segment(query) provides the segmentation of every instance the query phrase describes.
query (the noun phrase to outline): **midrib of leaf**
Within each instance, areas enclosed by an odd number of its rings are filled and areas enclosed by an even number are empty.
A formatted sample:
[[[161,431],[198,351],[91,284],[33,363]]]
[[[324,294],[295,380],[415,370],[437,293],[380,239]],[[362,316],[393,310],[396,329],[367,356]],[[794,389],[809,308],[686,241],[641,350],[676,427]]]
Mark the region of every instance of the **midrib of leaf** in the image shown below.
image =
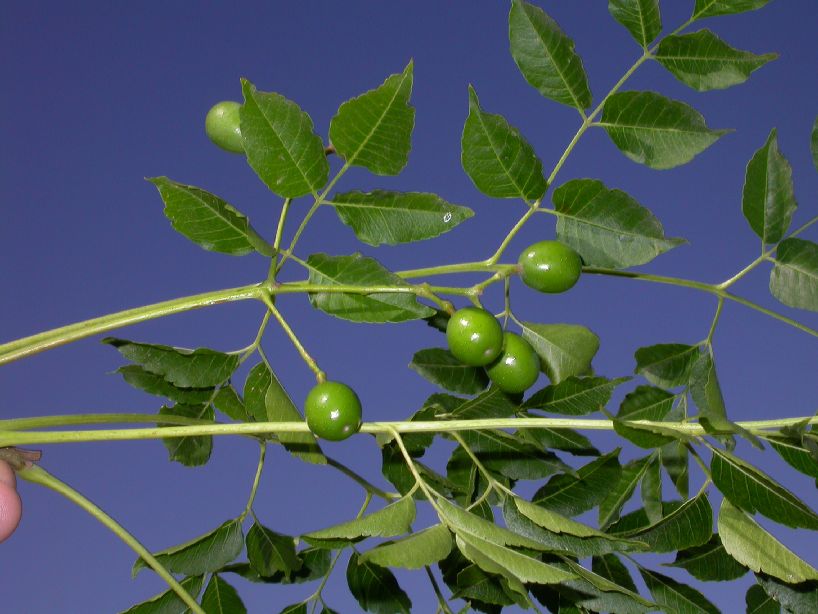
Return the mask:
[[[350,156],[346,162],[346,166],[350,166],[353,165],[354,161],[360,153],[366,146],[371,138],[382,122],[387,113],[391,109],[394,102],[400,92],[407,77],[405,72],[404,72],[398,85],[395,89],[393,95],[373,126],[370,130],[357,150]]]
[[[772,259],[775,265],[785,268],[789,268],[794,270],[813,279],[818,284],[818,274],[808,269],[804,269],[799,267],[796,263],[790,262],[782,262],[776,259]]]
[[[595,470],[591,472],[572,482],[567,483],[562,487],[555,491],[551,493],[545,498],[539,500],[540,502],[547,501],[568,490],[576,486],[580,482],[586,481],[597,472],[604,468],[604,464],[600,464]]]
[[[585,225],[600,229],[635,238],[646,238],[659,241],[670,241],[672,240],[662,237],[653,237],[649,235],[636,233],[636,232],[615,228],[611,226],[604,226],[598,223],[590,221],[586,219],[554,210],[553,211],[555,215],[567,218],[576,221]]]
[[[490,144],[495,157],[503,168],[507,177],[509,178],[524,200],[526,200],[524,186],[520,186],[510,171],[510,166],[506,165],[500,155],[495,143],[486,127],[486,125],[483,119],[483,112],[477,104],[476,104],[478,120]]]
[[[524,7],[521,6],[522,13],[529,22],[538,40],[542,46],[545,54],[549,59],[554,67],[563,83],[567,89],[574,102],[575,106],[581,115],[585,118],[585,113],[582,105],[576,95],[573,88],[570,83],[566,78],[558,63],[555,60],[534,24]]]
[[[638,15],[641,33],[643,47],[646,48],[649,42],[647,36],[646,24],[643,18],[644,10],[643,12],[642,7],[641,0],[639,0],[637,4],[638,4]]]
[[[657,58],[664,59],[702,61],[716,60],[720,61],[737,63],[751,61],[757,58],[764,58],[776,55],[774,54],[763,54],[759,55],[753,54],[755,57],[751,58],[743,57],[735,58],[737,57],[707,56],[696,56],[674,55],[665,55],[657,56]]]
[[[693,610],[697,612],[703,611],[700,605],[689,598],[683,593],[678,591],[675,586],[667,584],[657,577],[649,570],[641,568],[640,571],[649,575],[667,591],[671,592],[686,603],[690,605]]]
[[[194,193],[189,192],[185,192],[186,194],[190,194],[193,198],[211,212],[212,217],[220,219],[232,228],[238,231],[242,234],[246,233],[248,229],[231,223],[231,218],[220,215],[218,211],[209,205],[205,200]],[[216,229],[210,232],[218,232]],[[246,217],[244,219],[245,223],[247,223]]]
[[[712,130],[708,129],[702,130],[686,130],[676,127],[668,127],[670,128],[642,125],[636,125],[617,123],[619,124],[612,124],[608,122],[601,121],[594,124],[601,127],[626,128],[637,130],[663,132],[672,132],[684,134],[699,135],[704,134],[708,135],[715,134],[723,134],[725,130]]]

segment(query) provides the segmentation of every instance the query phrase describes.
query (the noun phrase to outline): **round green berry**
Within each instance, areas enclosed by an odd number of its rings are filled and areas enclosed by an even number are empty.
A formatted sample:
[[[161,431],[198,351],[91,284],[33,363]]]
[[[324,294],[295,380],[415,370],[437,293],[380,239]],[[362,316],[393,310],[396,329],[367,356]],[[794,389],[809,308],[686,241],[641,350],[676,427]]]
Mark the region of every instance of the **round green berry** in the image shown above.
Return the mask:
[[[531,245],[522,252],[518,260],[521,270],[521,278],[526,285],[542,292],[551,293],[558,293],[566,291],[575,285],[580,277],[582,264],[580,256],[570,247],[558,241],[542,241]]]
[[[332,441],[340,441],[359,431],[361,424],[362,410],[360,400],[354,391],[348,386],[342,383],[333,381],[325,381],[315,386],[309,393],[305,402],[305,415],[307,423],[312,433],[321,438]]]
[[[487,373],[492,382],[504,392],[514,394],[523,392],[532,386],[539,377],[540,369],[540,362],[538,356],[530,344],[521,336],[507,332],[504,336],[503,350],[498,358],[486,368]]]
[[[239,111],[242,105],[233,101],[222,101],[213,106],[206,115],[205,124],[206,133],[212,142],[224,150],[236,153],[244,153],[239,116]]]
[[[499,323],[491,313],[476,307],[466,307],[455,312],[448,322],[446,332],[449,350],[458,360],[467,365],[474,366],[485,366],[494,360],[501,352],[503,341],[503,332]]]

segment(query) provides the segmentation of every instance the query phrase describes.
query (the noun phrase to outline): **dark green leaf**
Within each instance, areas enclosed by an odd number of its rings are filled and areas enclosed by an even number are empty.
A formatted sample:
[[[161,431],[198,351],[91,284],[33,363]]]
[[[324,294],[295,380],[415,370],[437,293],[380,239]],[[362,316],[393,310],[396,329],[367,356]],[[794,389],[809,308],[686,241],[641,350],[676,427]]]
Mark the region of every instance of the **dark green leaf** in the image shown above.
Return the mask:
[[[778,246],[770,280],[770,290],[773,296],[786,305],[818,312],[818,244],[810,241],[796,238],[788,238],[781,242]]]
[[[697,32],[683,35],[671,35],[663,38],[654,57],[681,82],[698,91],[722,89],[745,82],[753,72],[765,64],[777,58],[777,54],[756,55],[750,52],[733,48],[709,30],[702,30]]]
[[[213,405],[221,412],[234,420],[241,422],[249,422],[253,420],[252,416],[248,414],[243,401],[238,395],[232,386],[228,385],[220,388],[213,400]]]
[[[253,569],[261,576],[266,577],[273,576],[276,572],[280,572],[287,576],[300,569],[302,564],[295,551],[295,542],[292,537],[276,533],[255,521],[245,537],[248,558]]]
[[[216,574],[213,574],[208,584],[202,597],[201,604],[203,609],[208,614],[245,614],[247,611],[236,589]]]
[[[135,388],[154,395],[165,397],[175,402],[193,405],[208,403],[215,391],[212,387],[200,388],[180,388],[168,382],[160,375],[149,371],[138,365],[127,365],[117,369],[116,373],[121,374],[126,382]]]
[[[767,594],[760,585],[756,584],[750,587],[747,592],[745,597],[746,609],[746,614],[780,614],[781,608],[779,604]],[[818,607],[818,602],[815,606]]]
[[[585,109],[591,105],[592,97],[581,59],[574,50],[574,43],[559,27],[557,23],[540,8],[522,0],[513,0],[509,18],[509,32],[511,55],[526,80],[545,97],[580,110]]]
[[[770,133],[765,145],[755,152],[747,166],[743,191],[742,212],[753,230],[762,240],[764,244],[777,243],[782,239],[788,228],[797,206],[792,181],[792,167],[778,149],[777,132],[774,128]]]
[[[465,430],[459,434],[486,468],[514,480],[536,480],[561,471],[572,470],[552,453],[540,449],[514,436],[499,430]]]
[[[336,317],[356,322],[400,322],[428,317],[434,313],[432,309],[417,302],[414,295],[409,292],[395,292],[364,294],[329,292],[310,293],[310,301],[313,306]],[[321,286],[388,286],[409,289],[407,283],[396,275],[390,272],[374,259],[357,254],[349,256],[333,256],[320,253],[311,255],[307,261],[310,284]]]
[[[668,474],[671,478],[677,491],[685,499],[689,497],[689,452],[683,441],[678,440],[665,445],[660,448],[660,457],[663,465]]]
[[[775,578],[757,574],[757,579],[766,594],[772,598],[789,613],[797,614],[818,612],[818,582],[813,581],[796,584],[787,584],[780,581]]]
[[[766,436],[765,438],[787,463],[799,471],[811,477],[818,478],[818,463],[808,450],[803,447],[802,442],[788,437],[784,437]]]
[[[582,434],[570,429],[536,428],[538,429],[524,429],[517,432],[518,436],[524,440],[527,440],[543,448],[564,451],[577,456],[600,456],[599,450],[593,446],[590,440]]]
[[[236,520],[230,520],[221,525],[216,529],[185,543],[153,554],[156,558],[169,572],[190,575],[196,575],[216,571],[236,558],[244,547],[244,538],[240,522]],[[134,577],[142,569],[148,567],[143,559],[139,557],[133,566],[132,573]]]
[[[759,513],[771,519],[791,527],[801,527],[811,529],[818,529],[818,515],[793,494],[763,472],[728,452],[717,448],[712,448],[711,471],[713,481],[716,486],[732,504],[750,513]]]
[[[578,377],[572,376],[565,379],[556,385],[552,384],[535,393],[523,404],[523,408],[530,409],[540,409],[548,412],[569,415],[585,415],[598,411],[606,406],[614,389],[622,383],[631,379],[626,377],[610,380],[604,377]]]
[[[643,48],[647,48],[650,42],[656,38],[662,29],[662,25],[658,0],[609,0],[608,9],[611,15],[630,32],[633,37]]]
[[[770,0],[696,0],[695,6],[692,19],[698,19],[715,16],[734,14],[758,9],[767,4]]]
[[[663,515],[661,464],[659,458],[653,458],[641,481],[640,488],[640,492],[643,504],[647,517],[651,523],[656,523],[660,521]]]
[[[243,255],[255,250],[265,256],[272,256],[272,248],[258,234],[244,215],[220,198],[199,188],[178,183],[164,177],[157,177],[149,180],[157,187],[165,205],[164,212],[176,230],[206,250],[235,255]]]
[[[245,101],[240,110],[241,133],[248,163],[272,192],[286,198],[296,198],[310,193],[315,194],[327,183],[329,168],[321,138],[313,133],[313,121],[297,104],[278,94],[258,92],[253,84],[246,80],[241,81]]]
[[[632,540],[622,539],[606,534],[540,506],[516,497],[506,497],[503,507],[503,517],[507,528],[538,542],[550,550],[562,550],[580,558],[617,551],[639,550],[645,548],[643,543]]]
[[[663,504],[663,518],[655,522],[650,521],[644,509],[640,509],[625,516],[618,522],[610,527],[609,532],[618,536],[647,543],[653,552],[666,552],[698,546],[707,542],[712,534],[713,511],[705,494],[702,493],[680,505]],[[637,528],[628,528],[635,525]]]
[[[628,598],[627,605],[627,611],[632,611],[635,606],[648,607],[652,610],[655,605],[639,595],[616,583],[585,568],[571,558],[566,556],[560,557],[568,569],[574,571],[586,583],[599,590],[608,593],[615,592]]]
[[[609,189],[600,181],[592,179],[575,179],[565,183],[554,191],[552,198],[558,215],[557,228],[558,239],[574,248],[580,255],[585,265],[620,269],[647,263],[659,255],[686,242],[678,238],[665,238],[663,227],[657,218],[628,194],[618,189]]]
[[[648,386],[638,386],[635,390],[625,396],[620,407],[617,417],[614,421],[614,427],[617,433],[626,438],[636,445],[645,448],[652,448],[661,446],[670,442],[673,439],[663,432],[654,432],[661,427],[648,427],[642,428],[630,423],[631,421],[640,420],[660,421],[664,419],[672,407],[675,398],[673,394],[659,388]]]
[[[703,581],[727,581],[734,580],[746,574],[748,570],[727,553],[723,546],[718,534],[713,534],[707,543],[701,545],[678,551],[674,562],[668,566],[683,568],[696,578]]]
[[[239,356],[235,354],[227,354],[206,348],[192,350],[156,344],[139,343],[111,337],[101,340],[117,349],[123,357],[139,365],[149,372],[160,375],[171,384],[184,388],[205,388],[217,386],[227,380],[239,364]]]
[[[267,418],[266,401],[265,397],[272,380],[272,374],[265,362],[261,362],[251,368],[246,378],[244,388],[244,404],[248,415],[255,421],[264,422]]]
[[[186,466],[200,466],[206,464],[210,457],[213,445],[212,436],[206,435],[204,436],[189,436],[168,438],[161,440],[168,451],[170,460],[178,462]],[[212,405],[193,405],[177,404],[172,407],[163,406],[159,411],[159,415],[174,415],[203,420],[213,421],[216,417]],[[167,426],[159,424],[160,428]]]
[[[379,614],[409,613],[412,607],[410,599],[398,584],[393,574],[387,569],[371,563],[359,562],[359,556],[353,552],[348,563],[346,575],[349,588],[363,610]]]
[[[728,419],[726,408],[717,375],[714,361],[710,353],[702,353],[694,364],[691,373],[690,394],[699,411],[699,421],[708,433],[718,435],[741,434],[759,448],[761,445],[757,438],[748,431],[737,425]]]
[[[698,591],[671,578],[639,566],[642,577],[656,602],[671,611],[680,614],[720,614],[720,610],[709,601]]]
[[[264,397],[264,402],[266,410],[266,420],[270,422],[300,422],[304,419],[274,373],[268,370],[269,376],[269,384]],[[310,433],[282,433],[278,433],[278,439],[288,451],[301,459],[314,464],[326,464],[326,458],[323,454],[314,436]]]
[[[625,465],[618,473],[618,479],[609,481],[602,488],[602,497],[599,509],[599,526],[604,529],[617,520],[623,506],[632,496],[637,485],[644,475],[652,457],[648,456],[641,459],[632,461]]]
[[[593,557],[592,562],[592,571],[597,574],[633,592],[638,592],[629,572],[618,556],[614,554],[607,554]]]
[[[472,399],[465,400],[455,407],[451,408],[444,414],[437,414],[435,418],[465,420],[487,418],[499,418],[513,416],[518,407],[511,399],[497,387],[493,386]]]
[[[557,384],[570,376],[588,374],[591,370],[591,362],[599,347],[599,337],[584,326],[565,324],[539,324],[522,322],[522,336],[530,343],[541,360],[543,369],[553,384]]]
[[[726,551],[739,562],[752,570],[774,576],[788,583],[797,583],[809,580],[818,580],[818,571],[787,548],[766,531],[744,512],[731,504],[726,497],[722,502],[718,520],[719,535]]]
[[[461,143],[461,160],[463,168],[478,189],[486,195],[497,198],[520,198],[526,200],[536,200],[542,196],[547,186],[543,173],[542,164],[533,149],[516,128],[512,127],[503,116],[483,112],[473,87],[469,86],[469,114],[464,127]]]
[[[307,604],[302,602],[303,603],[298,603],[289,605],[284,607],[278,614],[308,614]]]
[[[369,562],[384,567],[396,567],[408,569],[418,569],[435,563],[448,556],[452,548],[452,539],[451,534],[445,526],[438,524],[410,535],[402,539],[391,542],[387,542],[361,554],[359,558],[360,562]]]
[[[251,582],[258,583],[269,583],[292,584],[308,582],[321,578],[328,572],[331,560],[330,551],[322,548],[308,548],[298,553],[300,568],[288,575],[279,570],[270,576],[263,576],[249,563],[239,563],[227,565],[220,569],[218,573],[234,573]]]
[[[430,348],[415,352],[409,367],[431,382],[445,389],[464,394],[476,394],[485,389],[488,384],[488,377],[482,368],[465,365],[456,359],[448,350],[440,348]]]
[[[474,215],[471,209],[449,203],[435,194],[418,192],[397,192],[377,190],[366,193],[357,191],[334,195],[332,203],[341,221],[352,228],[360,241],[375,246],[383,244],[393,245],[433,238],[447,232]]]
[[[654,385],[663,388],[672,388],[687,385],[692,367],[700,353],[699,347],[681,344],[657,344],[636,349],[635,355],[636,365],[635,372],[641,375]]]
[[[618,482],[622,469],[618,460],[619,448],[610,453],[602,456],[583,466],[576,472],[576,476],[568,474],[554,476],[541,488],[537,491],[532,500],[536,504],[567,516],[575,516],[594,508],[604,500],[612,484]]]
[[[361,166],[378,175],[397,175],[406,166],[411,145],[411,136],[414,125],[415,111],[409,104],[413,82],[413,62],[410,61],[402,73],[390,75],[380,86],[342,104],[331,122],[329,133],[331,144],[348,165]]]
[[[605,104],[601,121],[597,125],[602,126],[619,149],[632,160],[656,169],[668,169],[687,163],[725,134],[726,130],[710,130],[701,114],[683,102],[670,99],[653,92],[617,92],[609,97]]]
[[[452,599],[466,599],[476,610],[479,605],[510,605],[515,602],[502,585],[500,577],[492,574],[488,574],[465,558],[458,549],[452,549],[449,555],[439,563],[444,581],[452,591]],[[480,608],[480,611],[498,612],[500,610]]]
[[[583,614],[587,612],[613,612],[617,614],[637,614],[655,610],[654,606],[635,592],[608,581],[606,578],[585,570],[581,578],[564,582],[557,586],[532,586],[531,591],[544,606],[549,607],[549,611],[562,614]],[[577,565],[573,569],[580,570],[584,569]]]
[[[172,589],[168,589],[152,598],[136,605],[120,613],[123,614],[184,614],[189,611],[188,607],[176,594]],[[200,575],[183,579],[180,584],[192,597],[196,598],[201,591],[204,579],[204,577]]]

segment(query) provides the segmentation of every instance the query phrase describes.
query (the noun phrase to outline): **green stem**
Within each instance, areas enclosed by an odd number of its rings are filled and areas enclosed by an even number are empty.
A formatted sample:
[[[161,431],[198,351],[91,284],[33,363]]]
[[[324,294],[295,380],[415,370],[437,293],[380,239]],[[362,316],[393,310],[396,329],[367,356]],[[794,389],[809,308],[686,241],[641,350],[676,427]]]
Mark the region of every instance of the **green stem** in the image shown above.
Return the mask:
[[[101,333],[153,319],[204,307],[226,303],[251,299],[260,300],[263,294],[262,289],[257,283],[245,286],[219,290],[157,303],[114,313],[61,327],[0,345],[0,365]]]
[[[274,284],[278,269],[278,257],[285,224],[292,200],[291,198],[286,198],[283,203],[279,217],[273,244],[273,248],[274,252],[271,258],[268,272],[267,281],[268,285]]]
[[[328,465],[336,469],[357,483],[369,493],[387,501],[393,501],[401,498],[401,495],[397,493],[388,493],[374,485],[342,463],[328,456],[325,456]]]
[[[0,420],[0,431],[12,431],[75,425],[108,424],[149,423],[183,425],[201,425],[214,424],[213,420],[207,420],[174,415],[127,413],[102,413],[98,414],[78,414],[19,418]]]
[[[162,439],[196,436],[251,435],[267,435],[273,433],[307,433],[310,429],[304,421],[292,422],[264,422],[196,425],[192,426],[171,426],[159,428],[143,428],[67,431],[0,431],[0,447],[39,444]],[[460,431],[495,429],[517,429],[540,428],[592,430],[613,430],[613,421],[602,419],[551,418],[500,418],[490,419],[426,421],[399,421],[369,422],[362,425],[360,432],[370,434],[419,433],[450,433]],[[802,424],[818,424],[818,415],[777,419],[736,422],[740,426],[751,431],[775,429]],[[632,424],[672,430],[692,436],[706,435],[704,428],[697,423],[636,420]]]
[[[449,274],[473,272],[477,273],[490,272],[517,271],[517,264],[489,264],[486,262],[468,262],[466,263],[460,263],[405,270],[396,272],[397,275],[406,279],[410,278],[425,277]]]
[[[264,465],[266,452],[266,442],[262,441],[259,441],[260,450],[259,457],[254,479],[245,509],[239,517],[237,521],[242,522],[251,511],[256,496]]]
[[[150,568],[158,574],[187,606],[190,610],[198,614],[205,614],[203,609],[199,606],[195,600],[168,571],[140,542],[111,517],[83,495],[49,473],[38,465],[32,465],[19,471],[17,475],[26,480],[46,487],[62,495],[83,509],[109,529],[144,560]]]
[[[294,345],[302,358],[310,369],[315,373],[317,381],[320,383],[325,380],[325,374],[306,350],[285,319],[275,306],[269,296],[263,294],[262,299],[270,312],[275,318]]]
[[[711,325],[706,338],[705,342],[709,347],[712,343],[712,340],[722,312],[724,303],[724,298],[720,296],[718,299],[716,311],[712,320]]]

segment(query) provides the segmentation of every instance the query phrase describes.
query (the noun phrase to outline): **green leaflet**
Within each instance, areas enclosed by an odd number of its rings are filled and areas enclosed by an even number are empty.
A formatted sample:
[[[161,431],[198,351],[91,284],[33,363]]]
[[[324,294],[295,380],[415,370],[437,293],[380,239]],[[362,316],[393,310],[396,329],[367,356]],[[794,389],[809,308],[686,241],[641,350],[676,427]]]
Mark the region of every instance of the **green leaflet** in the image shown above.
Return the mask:
[[[190,467],[205,465],[209,459],[212,451],[213,437],[205,434],[204,436],[190,436],[166,438],[161,441],[167,449],[171,460]],[[203,420],[212,421],[216,418],[211,404],[189,405],[179,403],[171,407],[164,406],[159,410],[159,415],[174,415]],[[169,425],[159,425],[160,429]]]
[[[171,588],[154,597],[133,606],[120,614],[183,614],[189,611],[187,606],[176,594]],[[186,578],[180,582],[181,586],[192,596],[196,598],[201,591],[204,580],[204,575],[200,575]]]
[[[125,358],[139,365],[147,371],[162,376],[167,382],[182,388],[204,388],[217,386],[227,380],[239,364],[239,355],[227,354],[206,348],[192,350],[157,344],[139,343],[112,337],[106,337],[101,342],[113,346]]]
[[[448,556],[452,548],[452,537],[450,531],[443,524],[438,524],[398,540],[381,544],[372,549],[362,553],[359,560],[363,562],[369,562],[384,567],[397,567],[409,569],[418,569],[435,563]]]
[[[719,610],[698,591],[669,577],[665,576],[654,571],[639,567],[640,573],[655,601],[669,610],[681,614],[720,614]]]
[[[393,245],[418,241],[433,238],[451,230],[474,215],[473,211],[466,207],[451,204],[434,194],[418,192],[397,192],[380,190],[365,193],[354,191],[335,195],[329,204],[333,205],[341,221],[352,228],[359,240],[370,245]]]
[[[240,110],[241,132],[248,163],[272,192],[285,198],[295,198],[308,194],[316,194],[327,182],[329,170],[322,139],[314,133],[312,120],[297,104],[278,94],[258,92],[253,84],[246,80],[242,80],[242,89],[245,101]]]
[[[608,9],[611,15],[629,31],[638,44],[645,48],[661,33],[662,25],[658,0],[609,0]]]
[[[177,231],[206,250],[234,255],[243,255],[255,250],[267,257],[272,256],[272,248],[250,224],[247,217],[220,198],[199,188],[175,182],[166,177],[157,177],[148,180],[156,186],[164,203],[164,213]]]
[[[632,495],[638,483],[646,472],[651,460],[651,455],[640,459],[632,461],[621,468],[616,480],[609,482],[604,486],[603,495],[599,508],[599,527],[604,529],[617,520],[622,508]]]
[[[213,574],[203,594],[201,604],[203,609],[209,614],[246,614],[247,611],[236,589],[224,580],[218,574]]]
[[[818,311],[818,244],[807,240],[796,238],[789,238],[782,241],[778,246],[770,279],[770,291],[774,297],[786,305],[812,311]]]
[[[486,388],[489,382],[484,369],[465,365],[454,357],[447,349],[439,348],[431,348],[417,351],[408,366],[429,381],[445,389],[462,394],[477,394]]]
[[[309,300],[313,306],[333,316],[355,322],[371,322],[375,323],[400,322],[428,317],[434,313],[432,309],[417,302],[414,294],[393,292],[364,294],[329,292],[318,292],[310,294]],[[346,256],[335,256],[319,253],[310,255],[307,261],[310,284],[321,286],[347,285],[354,286],[409,286],[406,282],[386,269],[374,259],[357,254]]]
[[[415,503],[412,497],[406,496],[388,505],[381,509],[365,516],[323,529],[304,534],[301,538],[312,544],[319,545],[326,540],[343,540],[354,541],[366,537],[386,537],[404,534],[408,531],[415,518]]]
[[[522,408],[531,409],[538,409],[552,413],[568,415],[584,415],[599,411],[606,406],[615,388],[630,379],[626,377],[610,380],[604,377],[582,377],[570,376],[556,385],[552,384],[535,393],[525,401]]]
[[[696,578],[703,581],[727,581],[734,580],[746,574],[748,570],[727,553],[718,535],[714,534],[707,543],[678,551],[674,562],[666,565],[683,568]]]
[[[671,35],[664,38],[659,44],[654,58],[681,82],[698,91],[724,89],[745,82],[753,72],[767,63],[777,58],[777,54],[758,55],[731,47],[712,32],[707,29],[683,35]]]
[[[142,367],[134,364],[121,367],[116,370],[128,384],[147,393],[165,397],[175,402],[191,405],[203,404],[209,401],[214,394],[214,389],[210,387],[198,388],[185,388],[177,387],[165,380],[163,376],[149,371]]]
[[[414,127],[415,109],[409,105],[413,82],[413,62],[410,61],[402,73],[390,75],[382,85],[342,104],[331,122],[329,134],[331,143],[340,156],[350,165],[365,167],[376,175],[397,175],[406,166],[411,145],[411,135]]]
[[[818,571],[787,548],[761,527],[748,515],[733,505],[725,498],[722,503],[718,519],[719,534],[726,551],[740,563],[757,572],[762,572],[780,579],[787,583],[797,583],[809,580],[818,580]]]
[[[275,374],[267,369],[269,377],[269,384],[264,395],[264,404],[267,422],[285,422],[289,421],[298,422],[303,421],[303,417],[283,387]],[[326,464],[327,460],[312,433],[306,432],[304,433],[277,433],[278,439],[289,452],[301,459],[314,464]],[[261,366],[266,367],[266,363],[261,363]]]
[[[254,522],[247,534],[245,539],[248,558],[251,566],[260,576],[269,577],[279,572],[288,577],[294,572],[301,569],[302,563],[295,551],[295,542],[292,537],[280,534],[258,523]]]
[[[557,234],[559,240],[573,247],[581,256],[585,265],[620,269],[644,264],[670,249],[685,243],[681,238],[665,238],[663,227],[657,218],[628,194],[618,189],[609,189],[600,181],[592,179],[573,179],[555,189],[552,198],[558,215]]]
[[[511,126],[502,116],[484,112],[481,108],[474,88],[469,86],[469,114],[464,127],[461,142],[461,160],[464,170],[478,189],[486,195],[497,198],[520,198],[526,200],[534,200],[540,198],[546,190],[547,185],[543,175],[542,163],[530,145],[517,130]]]
[[[794,585],[782,582],[774,577],[756,574],[757,579],[764,593],[775,601],[775,606],[785,608],[787,613],[810,613],[818,611],[818,581],[810,581]]]
[[[412,607],[411,601],[408,596],[399,585],[393,574],[387,569],[371,563],[360,561],[357,554],[353,552],[348,563],[346,573],[347,585],[363,610],[383,614],[403,613],[409,614]]]
[[[700,353],[699,346],[694,346],[682,344],[657,344],[637,349],[635,353],[636,366],[635,371],[656,386],[668,389],[688,384],[692,367]]]
[[[751,513],[758,512],[771,519],[791,527],[800,527],[818,530],[818,515],[802,501],[763,472],[730,453],[717,448],[712,448],[711,471],[713,481],[716,486],[733,505]]]
[[[778,149],[777,132],[774,128],[770,133],[765,145],[755,152],[746,169],[742,201],[742,212],[753,230],[761,239],[763,244],[777,243],[784,237],[797,206],[792,181],[792,167]]]
[[[197,575],[215,571],[234,560],[244,548],[244,537],[240,522],[236,520],[229,520],[214,530],[185,543],[153,554],[158,561],[170,572],[188,575]],[[142,569],[148,567],[143,559],[139,558],[134,564],[132,570],[133,578]]]
[[[554,385],[571,376],[588,374],[591,370],[591,362],[599,347],[599,337],[584,326],[565,324],[539,324],[522,322],[522,335],[532,346],[542,361],[542,368]]]
[[[708,128],[702,115],[685,103],[670,99],[653,92],[628,91],[614,94],[606,101],[601,120],[595,124],[604,128],[616,146],[630,159],[656,169],[668,169],[687,163],[729,131],[723,130],[712,130]]]
[[[567,516],[575,516],[594,508],[606,498],[611,485],[619,482],[622,471],[618,458],[620,450],[617,449],[581,467],[575,475],[563,474],[552,477],[546,484],[537,491],[532,499],[533,503]]]
[[[756,584],[750,587],[747,592],[745,598],[746,610],[747,614],[780,614],[781,610],[781,606],[774,599],[770,597],[760,585]]]
[[[509,34],[511,55],[526,80],[545,97],[578,109],[583,110],[591,105],[592,97],[585,72],[580,57],[575,53],[573,41],[565,35],[556,22],[540,8],[522,0],[513,0],[509,18]]]
[[[692,19],[701,19],[707,17],[735,14],[748,11],[756,10],[766,5],[770,0],[696,0],[695,8],[693,12]]]

